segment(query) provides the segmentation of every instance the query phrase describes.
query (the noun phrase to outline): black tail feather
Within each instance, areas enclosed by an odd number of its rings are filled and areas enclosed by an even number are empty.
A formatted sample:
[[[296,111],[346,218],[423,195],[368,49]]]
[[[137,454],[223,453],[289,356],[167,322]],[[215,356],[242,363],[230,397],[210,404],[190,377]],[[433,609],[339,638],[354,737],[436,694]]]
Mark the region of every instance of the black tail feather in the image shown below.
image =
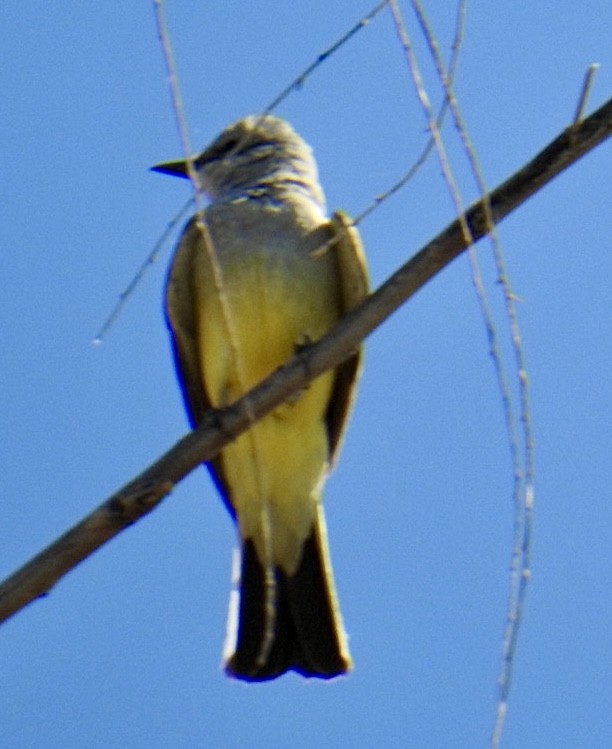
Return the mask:
[[[226,663],[226,670],[228,674],[247,681],[261,681],[275,678],[289,670],[294,670],[305,676],[328,679],[349,671],[352,666],[336,600],[332,573],[328,558],[324,521],[320,515],[304,545],[301,559],[295,574],[289,576],[278,566],[268,576],[258,557],[252,541],[248,540],[243,544],[241,566],[240,602],[235,650]]]

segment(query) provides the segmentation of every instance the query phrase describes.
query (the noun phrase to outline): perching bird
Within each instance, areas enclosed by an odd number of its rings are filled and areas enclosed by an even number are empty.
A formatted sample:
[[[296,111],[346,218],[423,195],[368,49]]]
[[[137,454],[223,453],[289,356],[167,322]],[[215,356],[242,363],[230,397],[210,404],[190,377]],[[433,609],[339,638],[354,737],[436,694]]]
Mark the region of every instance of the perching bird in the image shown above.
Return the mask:
[[[210,408],[223,408],[236,400],[304,346],[316,341],[367,294],[367,271],[358,233],[342,213],[326,218],[324,198],[311,150],[287,122],[273,116],[250,116],[227,127],[211,145],[190,160],[198,187],[211,201],[201,217],[194,216],[184,229],[170,267],[166,291],[166,310],[177,370],[191,424],[197,426]],[[224,448],[207,466],[238,528],[241,550],[239,603],[231,604],[224,658],[227,674],[249,681],[272,679],[291,669],[309,677],[330,678],[349,671],[352,665],[335,589],[321,501],[321,488],[336,456],[352,403],[362,355],[360,349],[334,370],[324,373]],[[156,165],[154,171],[189,177],[187,160]]]

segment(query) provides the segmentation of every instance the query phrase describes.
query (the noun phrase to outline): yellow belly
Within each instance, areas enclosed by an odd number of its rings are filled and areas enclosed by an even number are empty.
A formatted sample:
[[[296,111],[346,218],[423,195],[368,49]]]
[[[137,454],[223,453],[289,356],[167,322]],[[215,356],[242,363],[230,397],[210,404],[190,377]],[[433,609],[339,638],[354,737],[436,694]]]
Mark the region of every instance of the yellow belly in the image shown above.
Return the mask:
[[[229,327],[207,261],[198,264],[194,286],[197,291],[198,326],[197,332],[204,386],[214,406],[223,406],[232,402],[290,358],[299,346],[316,340],[338,320],[340,303],[335,267],[329,254],[316,258],[303,253],[292,256],[252,246],[249,252],[220,254],[225,297],[230,315]],[[253,539],[261,562],[279,564],[291,575],[299,562],[303,542],[310,530],[327,466],[328,448],[325,417],[333,382],[333,372],[327,372],[308,385],[303,392],[277,408],[222,451],[223,472],[237,516],[241,536]]]

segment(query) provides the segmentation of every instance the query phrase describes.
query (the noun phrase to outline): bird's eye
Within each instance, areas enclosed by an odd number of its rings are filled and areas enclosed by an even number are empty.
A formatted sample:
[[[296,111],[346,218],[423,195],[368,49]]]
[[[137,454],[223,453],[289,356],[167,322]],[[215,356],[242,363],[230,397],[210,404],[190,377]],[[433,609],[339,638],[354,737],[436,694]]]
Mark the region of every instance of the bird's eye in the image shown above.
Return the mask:
[[[220,146],[218,156],[223,157],[228,154],[236,148],[239,144],[239,139],[233,138],[224,143]]]

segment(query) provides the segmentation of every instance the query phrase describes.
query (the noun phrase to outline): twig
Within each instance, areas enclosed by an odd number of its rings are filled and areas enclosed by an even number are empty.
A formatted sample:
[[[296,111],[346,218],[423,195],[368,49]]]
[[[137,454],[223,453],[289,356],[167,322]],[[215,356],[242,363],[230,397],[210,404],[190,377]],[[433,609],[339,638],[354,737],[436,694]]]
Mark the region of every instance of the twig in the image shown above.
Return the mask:
[[[316,69],[363,28],[388,4],[389,0],[383,0],[374,7],[352,27],[327,49],[318,55],[318,57],[274,98],[263,111],[262,118],[269,114],[286,98],[294,91],[299,89],[303,86],[307,79]]]
[[[391,197],[406,185],[414,176],[426,161],[435,144],[435,139],[431,135],[422,151],[408,171],[395,183],[383,192],[376,195],[369,205],[353,218],[353,225],[356,226],[372,213],[379,208],[381,204]],[[465,6],[466,0],[459,0],[456,16],[454,39],[451,47],[452,52],[448,68],[448,77],[450,82],[454,80],[463,38],[465,18]],[[448,98],[445,98],[440,107],[435,121],[437,129],[440,130],[444,121],[448,107]]]
[[[163,11],[163,0],[153,0],[158,33],[168,77],[168,81],[177,128],[185,157],[188,174],[193,190],[196,209],[196,226],[211,265],[215,292],[220,304],[225,331],[231,354],[231,362],[236,380],[240,383],[241,391],[247,390],[244,386],[246,380],[236,327],[226,291],[222,269],[218,259],[213,240],[206,223],[202,201],[202,195],[193,159],[188,136],[187,125],[171,43]],[[253,439],[249,438],[254,465],[258,465],[258,456]],[[245,405],[248,412],[248,393],[245,397]],[[259,481],[260,472],[255,470],[255,475]],[[254,424],[254,416],[250,415],[250,421]]]
[[[193,203],[193,198],[190,198],[181,208],[168,224],[160,237],[147,257],[124,290],[120,293],[118,299],[110,313],[91,342],[97,345],[101,344],[106,334],[113,325],[121,311],[127,300],[143,277],[147,269],[157,261],[161,249],[180,220],[181,220]]]
[[[477,257],[474,248],[470,248],[469,255],[473,281],[486,329],[503,406],[514,477],[512,494],[514,507],[514,538],[511,551],[510,584],[503,641],[503,654],[499,677],[499,697],[490,744],[491,749],[498,749],[505,719],[512,678],[515,650],[522,621],[528,581],[530,577],[531,538],[534,490],[534,443],[529,403],[528,378],[514,295],[511,288],[501,243],[488,211],[487,221],[490,225],[489,231],[499,282],[503,291],[506,313],[509,324],[520,403],[520,420],[522,424],[523,448],[521,453],[512,396],[505,371],[503,358],[498,345],[494,319],[483,286]],[[424,33],[449,102],[456,128],[459,133],[482,199],[487,200],[488,191],[476,153],[470,139],[434,36],[419,0],[411,1]]]
[[[586,71],[580,98],[577,107],[574,119],[574,125],[576,125],[582,120],[587,104],[594,77],[599,67],[599,63],[592,63]]]

